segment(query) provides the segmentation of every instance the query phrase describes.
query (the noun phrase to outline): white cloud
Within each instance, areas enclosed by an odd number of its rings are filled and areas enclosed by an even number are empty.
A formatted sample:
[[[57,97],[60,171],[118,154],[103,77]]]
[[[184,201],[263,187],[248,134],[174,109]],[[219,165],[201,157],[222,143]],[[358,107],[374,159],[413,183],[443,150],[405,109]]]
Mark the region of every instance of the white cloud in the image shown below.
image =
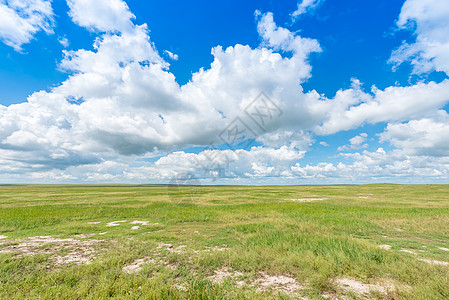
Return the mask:
[[[315,165],[310,165],[302,166],[298,163],[292,167],[292,174],[299,179],[309,179],[310,182],[333,183],[364,183],[385,182],[408,183],[427,183],[446,182],[449,177],[449,157],[414,156],[408,155],[400,150],[396,150],[388,152],[380,148],[374,152],[364,151],[361,153],[349,153],[339,154],[346,159],[351,161],[347,163],[339,162],[335,164],[326,162],[319,163]]]
[[[408,171],[414,175],[439,173],[440,179],[448,175],[447,163],[440,157],[422,158],[418,150],[408,150],[410,137],[401,139],[397,132],[405,128],[427,134],[433,142],[429,132],[419,129],[420,124],[431,126],[441,123],[441,133],[445,134],[444,118],[423,121],[449,102],[449,79],[439,83],[421,83],[406,87],[390,87],[383,90],[373,88],[371,93],[364,92],[359,81],[354,78],[352,88],[340,91],[330,100],[314,91],[304,94],[300,84],[311,77],[310,54],[321,51],[318,41],[304,37],[276,25],[272,14],[256,13],[257,29],[262,40],[261,45],[255,48],[238,44],[224,49],[220,45],[212,49],[213,61],[209,68],[198,70],[187,84],[180,86],[150,39],[148,26],[132,24],[134,16],[123,1],[99,2],[70,0],[71,16],[76,23],[98,33],[92,50],[65,51],[59,68],[69,72],[69,78],[60,85],[47,92],[43,91],[35,93],[24,103],[0,107],[0,173],[6,178],[19,178],[20,174],[33,174],[32,180],[79,180],[121,182],[167,181],[179,172],[205,173],[202,167],[212,155],[218,156],[226,166],[227,178],[261,180],[275,177],[306,180],[316,178],[335,182],[360,178],[367,180],[373,174],[379,178],[405,177]],[[354,161],[348,164],[323,161],[315,165],[305,164],[300,161],[314,140],[313,134],[325,135],[356,128],[366,123],[373,123],[392,122],[382,136],[382,141],[388,141],[400,149],[387,153],[382,150],[375,152],[352,153],[340,157]],[[189,147],[223,143],[218,135],[238,117],[257,134],[257,142],[264,145],[246,150],[205,150],[196,155],[179,150]],[[262,90],[281,111],[283,116],[269,119],[262,129],[244,112]],[[363,148],[367,135],[361,134],[348,141],[351,149]],[[154,164],[135,160],[145,155],[162,156]],[[398,124],[415,118],[417,123]],[[435,143],[440,149],[446,149],[444,145]]]
[[[292,13],[291,16],[293,21],[297,20],[300,16],[316,8],[322,1],[323,0],[303,0],[297,4],[297,10]]]
[[[422,73],[429,72],[434,70],[449,73],[449,6],[446,1],[434,0],[407,0],[403,6],[397,24],[399,28],[412,30],[416,36],[416,43],[409,44],[404,42],[400,47],[393,52],[390,61],[396,66],[405,61],[409,61],[413,66],[414,73]]]
[[[184,148],[189,145],[206,145],[213,141],[219,144],[218,134],[237,117],[242,117],[255,130],[256,125],[245,115],[244,110],[261,91],[265,91],[275,103],[292,108],[285,112],[282,118],[266,124],[267,134],[285,126],[289,132],[297,132],[293,129],[313,125],[313,119],[307,111],[300,108],[304,105],[298,84],[311,75],[307,60],[308,54],[320,48],[316,41],[297,37],[273,24],[272,17],[268,14],[263,16],[259,28],[267,34],[264,39],[269,45],[255,49],[240,45],[223,49],[218,46],[212,50],[214,60],[210,68],[193,74],[192,80],[184,86],[179,86],[168,69],[168,65],[159,55],[149,38],[146,25],[134,26],[121,34],[105,33],[96,39],[93,50],[64,51],[65,57],[59,67],[72,73],[66,81],[49,92],[38,92],[29,97],[28,102],[1,108],[0,146],[6,158],[12,162],[20,158],[30,169],[32,164],[39,163],[40,169],[65,168],[71,165],[94,163],[116,156],[133,155]],[[274,45],[271,30],[287,32],[287,39]],[[270,45],[282,47],[284,51],[293,52],[291,57],[284,57],[272,49]],[[22,160],[24,150],[29,154],[28,159]],[[298,45],[307,45],[303,49]],[[97,3],[89,2],[96,7]]]
[[[308,95],[310,101],[309,110],[323,113],[322,120],[324,120],[322,124],[314,129],[315,133],[325,135],[356,128],[364,124],[375,124],[380,122],[403,121],[424,116],[429,113],[443,107],[449,102],[449,80],[446,79],[440,83],[431,82],[429,83],[418,83],[414,85],[405,87],[389,87],[384,90],[379,90],[373,86],[372,94],[363,92],[358,84],[354,85],[351,89],[338,91],[336,95],[333,99],[327,99],[319,95],[315,92],[310,92]]]
[[[290,146],[298,149],[305,150],[309,148],[313,144],[312,135],[308,132],[303,131],[305,130],[287,130],[284,128],[276,131],[263,134],[257,137],[257,141],[261,142],[264,145],[278,148],[282,146]]]
[[[270,47],[276,50],[280,50],[295,53],[294,59],[303,61],[303,63],[298,70],[299,71],[310,73],[311,69],[309,64],[307,64],[307,57],[314,52],[321,52],[322,50],[317,40],[308,38],[304,38],[291,32],[285,28],[277,26],[273,19],[273,14],[271,13],[262,14],[256,10],[256,15],[259,19],[257,27],[259,35],[263,38],[263,45]]]
[[[67,0],[67,3],[70,9],[69,15],[75,23],[90,30],[102,32],[128,32],[133,29],[134,26],[131,20],[136,17],[131,13],[127,4],[121,0],[97,0],[93,1],[89,0]]]
[[[367,148],[368,146],[368,144],[364,143],[366,140],[368,136],[366,133],[362,133],[358,135],[353,137],[354,138],[349,139],[350,144],[339,147],[338,148],[337,150],[339,151],[343,151],[351,149],[356,149]]]
[[[0,39],[7,45],[12,47],[17,51],[21,51],[23,44],[29,43],[37,32],[42,30],[49,34],[53,33],[52,29],[54,21],[53,18],[53,12],[50,0],[2,0],[0,3]]]
[[[196,174],[200,177],[210,178],[218,175],[233,178],[273,176],[279,176],[284,172],[288,171],[291,166],[304,156],[305,151],[301,151],[288,146],[283,146],[277,149],[268,147],[254,147],[249,150],[205,150],[197,154],[180,152],[175,152],[156,161],[154,165],[161,170],[166,170],[165,173],[169,173],[173,176],[179,173],[186,172],[190,172]]]
[[[59,39],[58,40],[61,45],[65,48],[69,47],[70,43],[68,39],[65,37],[61,36],[57,38]]]
[[[446,111],[441,110],[434,116],[417,120],[413,120],[400,124],[389,124],[384,132],[380,135],[381,141],[385,142],[387,141],[397,148],[401,149],[405,153],[409,155],[436,156],[445,156],[449,157],[449,116]]]
[[[164,50],[164,53],[171,59],[177,61],[179,58],[178,54],[175,54],[170,51],[166,50]]]

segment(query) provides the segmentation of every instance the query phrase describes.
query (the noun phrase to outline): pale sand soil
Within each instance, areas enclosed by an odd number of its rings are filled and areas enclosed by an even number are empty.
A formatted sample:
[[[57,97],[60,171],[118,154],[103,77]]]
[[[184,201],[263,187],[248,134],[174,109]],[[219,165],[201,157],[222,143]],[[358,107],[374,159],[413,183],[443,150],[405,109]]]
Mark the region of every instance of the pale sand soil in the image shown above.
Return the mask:
[[[286,200],[297,202],[305,202],[308,203],[306,202],[320,201],[328,199],[326,198],[298,198],[294,199],[283,199]]]
[[[8,241],[13,244],[10,244],[1,248],[0,253],[14,253],[18,257],[40,254],[51,254],[50,259],[57,265],[64,265],[73,263],[78,264],[87,264],[96,258],[97,252],[93,246],[105,242],[104,240],[81,240],[73,238],[68,238],[64,239],[58,238],[54,238],[50,236],[36,236],[25,239],[16,239]],[[76,237],[83,239],[88,236],[92,236],[92,234],[88,234],[86,235],[77,235]],[[67,255],[62,256],[57,253],[63,250],[68,251]]]

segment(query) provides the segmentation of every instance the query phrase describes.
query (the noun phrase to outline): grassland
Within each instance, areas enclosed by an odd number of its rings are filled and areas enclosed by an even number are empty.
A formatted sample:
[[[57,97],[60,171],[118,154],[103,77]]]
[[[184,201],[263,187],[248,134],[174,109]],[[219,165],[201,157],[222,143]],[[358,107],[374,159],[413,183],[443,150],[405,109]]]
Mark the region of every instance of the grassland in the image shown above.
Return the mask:
[[[449,240],[449,185],[396,185],[253,187],[239,186],[182,187],[177,189],[159,186],[0,186],[0,299],[100,299],[112,297],[122,299],[287,299],[291,298],[316,299],[449,299]]]

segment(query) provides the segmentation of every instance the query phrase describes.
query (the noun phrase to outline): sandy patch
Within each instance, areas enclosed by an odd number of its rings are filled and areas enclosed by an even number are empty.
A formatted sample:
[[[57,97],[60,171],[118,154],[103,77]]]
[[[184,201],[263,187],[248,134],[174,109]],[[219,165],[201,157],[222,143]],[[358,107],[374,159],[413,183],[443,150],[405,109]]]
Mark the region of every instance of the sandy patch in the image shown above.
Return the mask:
[[[76,249],[72,251],[67,255],[64,256],[56,255],[53,258],[54,262],[55,260],[56,265],[65,265],[73,263],[78,264],[88,264],[95,258],[95,254],[94,250],[90,249]]]
[[[80,240],[72,238],[63,239],[59,238],[54,238],[50,236],[35,236],[27,239],[15,240],[12,241],[13,243],[18,242],[17,244],[7,246],[2,248],[0,252],[7,253],[14,253],[18,257],[40,254],[51,254],[50,259],[57,265],[64,265],[73,263],[80,264],[88,264],[96,257],[96,253],[92,246],[96,244],[104,242],[103,240]],[[57,253],[62,250],[69,251],[69,254],[62,256]]]
[[[263,292],[269,290],[276,292],[280,292],[292,296],[296,296],[298,292],[305,288],[298,283],[295,279],[286,275],[269,275],[265,273],[261,272],[255,278],[249,285],[250,286],[256,287],[258,292]],[[247,285],[240,277],[244,276],[244,273],[227,268],[223,268],[214,271],[214,275],[208,277],[208,279],[215,283],[221,283],[226,280],[231,280],[235,282],[238,286],[242,286]]]
[[[122,268],[123,272],[127,273],[128,274],[136,274],[142,270],[142,266],[145,264],[149,264],[150,263],[157,266],[162,266],[168,268],[172,270],[176,270],[177,268],[177,264],[175,264],[164,261],[153,259],[151,259],[147,257],[148,258],[143,258],[135,260],[134,262],[129,265],[125,266]]]
[[[379,245],[378,247],[382,249],[389,250],[391,249],[391,245],[390,245],[384,244],[386,245]]]
[[[438,247],[439,250],[445,251],[449,251],[449,249],[444,247]],[[1,237],[0,236],[0,238],[1,238]]]
[[[91,237],[96,235],[95,233],[91,233],[89,234],[80,234],[74,235],[74,237],[83,239],[87,237]]]
[[[305,288],[297,282],[294,278],[288,276],[282,275],[268,275],[264,273],[261,273],[259,278],[255,280],[253,285],[257,286],[259,291],[264,291],[270,289],[277,292],[281,292],[292,296],[294,295],[300,290]]]
[[[88,222],[88,224],[92,225],[99,224],[102,222],[100,221],[96,222]]]
[[[115,221],[107,223],[106,227],[107,226],[108,227],[119,226],[121,225],[117,223],[123,223],[127,221],[125,220],[121,220],[123,221]]]
[[[418,258],[419,261],[421,261],[431,264],[436,265],[449,266],[449,262],[440,261],[427,259]]]
[[[103,233],[99,233],[99,235],[104,235],[108,233],[109,232],[101,232]]]
[[[149,224],[149,222],[147,221],[132,221],[134,222],[130,222],[130,224],[140,224],[144,226],[150,225]]]
[[[328,199],[326,198],[298,198],[294,199],[283,199],[286,200],[297,202],[307,202],[320,201]]]
[[[425,262],[430,264],[437,265],[445,266],[449,266],[449,262],[441,261],[434,260],[421,258],[417,258],[417,260]],[[417,256],[417,253],[414,252],[409,250],[403,249],[402,248],[401,252],[404,252],[412,254],[416,256]]]
[[[376,292],[380,293],[385,294],[389,291],[394,291],[395,289],[394,285],[390,283],[385,283],[381,285],[379,284],[365,284],[353,279],[347,278],[336,279],[335,284],[336,282],[337,286],[344,290],[351,291],[356,294],[361,295],[367,296],[371,292]]]
[[[243,276],[243,273],[237,271],[233,271],[227,268],[223,268],[214,271],[214,275],[208,277],[208,279],[212,281],[214,283],[221,283],[227,279],[234,280],[236,280],[238,276]],[[245,284],[242,280],[236,282],[237,285],[242,286]]]
[[[0,239],[5,239],[9,237],[2,235],[1,236],[0,234]]]
[[[137,230],[141,227],[137,226],[134,226],[130,229],[133,230]]]
[[[162,249],[164,248],[170,252],[175,253],[182,253],[187,246],[185,245],[181,245],[175,248],[172,244],[159,243],[157,247],[157,249]]]
[[[140,272],[142,269],[142,265],[148,262],[150,262],[143,258],[144,259],[138,259],[131,264],[126,266],[122,268],[123,271],[128,274],[132,274]]]

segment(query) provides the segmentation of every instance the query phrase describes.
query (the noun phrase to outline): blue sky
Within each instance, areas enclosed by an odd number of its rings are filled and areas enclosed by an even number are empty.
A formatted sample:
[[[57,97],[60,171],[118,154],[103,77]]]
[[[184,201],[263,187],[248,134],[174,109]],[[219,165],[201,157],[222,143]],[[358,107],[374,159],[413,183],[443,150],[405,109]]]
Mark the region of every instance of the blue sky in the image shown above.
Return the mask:
[[[42,183],[163,183],[192,173],[204,183],[251,184],[308,184],[385,182],[408,183],[447,183],[449,174],[449,118],[447,111],[449,96],[449,5],[436,0],[378,1],[331,1],[327,0],[194,2],[170,1],[2,0],[0,6],[0,181],[7,183],[37,182]],[[248,130],[240,138],[244,143],[225,141],[231,130]],[[253,112],[269,108],[261,127]],[[263,92],[267,99],[257,98]]]

